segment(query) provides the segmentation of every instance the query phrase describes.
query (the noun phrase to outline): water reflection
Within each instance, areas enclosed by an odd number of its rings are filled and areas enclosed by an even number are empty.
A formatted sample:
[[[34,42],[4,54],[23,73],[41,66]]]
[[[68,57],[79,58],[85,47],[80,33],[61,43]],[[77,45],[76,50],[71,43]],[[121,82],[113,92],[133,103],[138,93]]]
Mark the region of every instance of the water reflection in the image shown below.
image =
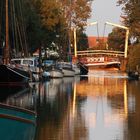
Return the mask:
[[[59,140],[99,140],[139,140],[140,136],[139,132],[140,126],[140,112],[139,108],[140,104],[140,95],[139,93],[140,89],[139,85],[140,81],[128,81],[127,77],[125,73],[121,73],[117,71],[101,71],[91,71],[89,75],[84,77],[79,76],[59,79],[52,79],[44,83],[34,83],[32,87],[27,92],[20,94],[16,94],[16,96],[8,98],[6,101],[8,103],[13,103],[19,106],[22,105],[27,108],[33,108],[34,105],[38,115],[37,133],[36,140],[48,140],[52,139]]]
[[[139,140],[140,138],[140,132],[139,134],[140,126],[140,108],[139,110],[140,104],[140,81],[130,81],[127,85],[128,93],[129,91],[128,98],[128,125],[127,123],[128,127],[127,125],[128,129],[125,131],[127,132],[123,134],[125,134],[124,137],[127,137],[128,140],[134,140],[132,139]]]
[[[5,140],[32,140],[35,138],[36,126],[36,114],[34,106],[35,103],[31,100],[35,97],[31,94],[30,90],[32,90],[28,87],[22,87],[24,88],[18,87],[8,87],[4,86],[3,88],[1,85],[0,90],[1,94],[0,113],[0,139]]]
[[[50,82],[48,82],[41,86],[46,87],[46,89],[43,93],[41,90],[41,93],[45,99],[38,107],[38,111],[40,118],[39,117],[38,135],[37,139],[39,140],[56,139],[61,140],[65,139],[76,140],[80,139],[95,140],[104,140],[105,137],[108,140],[117,139],[121,140],[128,137],[127,133],[128,123],[129,110],[128,101],[129,99],[127,87],[128,83],[126,75],[122,73],[116,72],[95,71],[87,77],[89,78],[85,78],[80,81],[81,77],[75,78],[52,79]]]
[[[8,98],[3,98],[5,99],[1,100],[1,102],[6,104],[15,106],[20,107],[31,110],[35,111],[35,101],[36,99],[35,94],[32,88],[28,87],[24,87],[23,89],[19,87],[15,87],[17,88],[7,88],[7,90],[11,93],[13,93],[9,95]],[[6,92],[7,91],[3,92],[6,93]],[[3,96],[4,95],[0,96],[3,97]]]

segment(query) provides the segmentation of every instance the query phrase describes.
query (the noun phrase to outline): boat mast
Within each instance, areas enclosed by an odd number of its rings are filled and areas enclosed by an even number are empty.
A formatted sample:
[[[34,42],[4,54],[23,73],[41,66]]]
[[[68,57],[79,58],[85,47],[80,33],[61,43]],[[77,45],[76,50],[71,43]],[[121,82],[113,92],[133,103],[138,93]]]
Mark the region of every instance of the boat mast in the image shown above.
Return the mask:
[[[5,25],[6,30],[5,28],[6,34],[5,44],[4,55],[4,64],[8,64],[9,62],[9,22],[8,9],[8,0],[6,0],[6,4],[5,2],[6,6],[6,27]]]

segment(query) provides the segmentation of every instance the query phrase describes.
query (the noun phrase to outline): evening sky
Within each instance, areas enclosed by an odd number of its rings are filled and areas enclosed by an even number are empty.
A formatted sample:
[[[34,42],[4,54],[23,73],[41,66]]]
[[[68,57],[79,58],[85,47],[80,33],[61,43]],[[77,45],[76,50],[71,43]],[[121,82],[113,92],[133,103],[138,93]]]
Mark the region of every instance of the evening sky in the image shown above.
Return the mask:
[[[95,22],[97,21],[98,22],[99,36],[106,36],[111,32],[113,27],[109,25],[105,26],[105,23],[106,21],[117,24],[121,24],[120,21],[120,16],[122,12],[121,9],[121,7],[117,6],[117,0],[94,0],[92,3],[92,10],[91,17],[88,21],[88,23]],[[93,26],[89,26],[86,28],[86,32],[88,36],[97,36],[97,34],[98,36],[97,25],[91,25]],[[105,33],[104,31],[105,28]]]

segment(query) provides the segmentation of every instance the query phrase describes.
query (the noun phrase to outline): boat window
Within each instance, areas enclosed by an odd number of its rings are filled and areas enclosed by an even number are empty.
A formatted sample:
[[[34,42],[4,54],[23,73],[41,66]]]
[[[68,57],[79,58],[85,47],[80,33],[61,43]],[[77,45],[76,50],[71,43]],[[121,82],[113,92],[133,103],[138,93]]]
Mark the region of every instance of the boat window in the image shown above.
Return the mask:
[[[23,60],[23,64],[24,64],[27,65],[25,64],[29,65],[33,65],[33,61],[31,60]]]
[[[11,60],[11,63],[14,64],[21,64],[21,60]]]

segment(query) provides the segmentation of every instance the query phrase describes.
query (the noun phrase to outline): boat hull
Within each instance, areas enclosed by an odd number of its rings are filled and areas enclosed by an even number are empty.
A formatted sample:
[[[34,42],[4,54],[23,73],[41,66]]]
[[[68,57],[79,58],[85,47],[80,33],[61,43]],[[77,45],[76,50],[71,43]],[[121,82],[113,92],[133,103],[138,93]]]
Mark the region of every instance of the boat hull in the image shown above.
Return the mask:
[[[83,63],[79,62],[78,64],[80,68],[80,75],[87,75],[89,70],[88,71],[88,66],[84,65]]]
[[[36,126],[36,115],[35,113],[28,110],[23,109],[14,107],[15,106],[9,106],[4,104],[0,104],[0,125],[3,127],[0,127],[0,138],[4,140],[33,140],[35,136]]]
[[[75,76],[75,71],[73,69],[69,68],[63,68],[62,70],[64,74],[65,77],[70,77]]]
[[[53,69],[49,71],[50,73],[50,77],[53,78],[62,78],[63,76],[63,72],[61,70],[57,69]]]
[[[72,67],[75,72],[75,75],[80,75],[80,69],[77,64],[73,64]]]
[[[106,69],[115,68],[119,70],[120,68],[120,64],[116,63],[109,63],[111,64],[103,63],[98,63],[94,64],[87,64],[86,66],[91,68],[94,69]]]
[[[7,85],[5,86],[10,85],[19,86],[19,85],[23,86],[24,84],[28,84],[29,78],[30,80],[29,76],[30,77],[28,73],[28,72],[15,68],[9,67],[11,66],[4,65],[0,65],[0,85]]]

